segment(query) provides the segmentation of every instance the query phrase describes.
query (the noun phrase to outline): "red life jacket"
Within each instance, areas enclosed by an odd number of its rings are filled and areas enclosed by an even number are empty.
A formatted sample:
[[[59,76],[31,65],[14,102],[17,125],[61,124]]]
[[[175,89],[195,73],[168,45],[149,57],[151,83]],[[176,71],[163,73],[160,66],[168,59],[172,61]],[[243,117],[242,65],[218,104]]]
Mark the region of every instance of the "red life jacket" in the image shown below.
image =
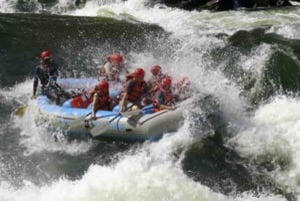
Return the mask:
[[[133,80],[134,84],[134,85],[131,91],[128,95],[128,100],[134,102],[138,101],[141,96],[145,93],[146,87],[146,83],[145,81],[139,82],[141,83],[134,81]]]
[[[169,106],[173,104],[174,99],[172,91],[169,89],[170,90],[165,90],[163,89],[162,91],[164,95],[164,103],[165,105],[169,105]]]
[[[102,93],[102,92],[96,89],[92,89],[90,93],[91,97],[91,102],[92,100],[94,95],[97,93],[98,97],[98,101],[95,106],[96,110],[110,110],[110,101],[109,92],[107,89],[106,93]]]
[[[160,90],[163,93],[164,97],[164,101],[168,103],[171,102],[173,102],[174,98],[173,95],[173,91],[172,93],[171,89],[167,89],[167,90],[162,88],[161,86],[157,85],[153,87],[152,88],[149,92],[150,93],[150,97],[153,99],[155,99],[155,96],[156,92]]]
[[[166,90],[159,86],[155,86],[157,87],[154,87],[154,94],[158,91],[160,90],[163,94],[164,98],[164,102],[161,104],[165,105],[170,106],[172,105],[174,101],[174,97],[172,92],[171,89],[168,89]],[[153,103],[154,109],[153,107],[153,112],[157,112],[160,111],[159,103],[156,101],[154,95],[153,97]]]
[[[72,99],[70,102],[71,107],[74,108],[87,108],[88,106],[91,102],[90,96],[87,94],[83,93],[83,94],[76,96],[73,98]]]

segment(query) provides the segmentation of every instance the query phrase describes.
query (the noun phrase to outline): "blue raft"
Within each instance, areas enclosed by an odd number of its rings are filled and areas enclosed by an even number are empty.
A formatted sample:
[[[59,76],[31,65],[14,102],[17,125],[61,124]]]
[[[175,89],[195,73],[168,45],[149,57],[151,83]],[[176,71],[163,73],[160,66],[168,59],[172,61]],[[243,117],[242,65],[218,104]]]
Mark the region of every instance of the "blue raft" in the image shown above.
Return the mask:
[[[85,109],[79,108],[74,108],[70,107],[69,100],[62,105],[56,105],[53,103],[45,96],[41,95],[37,97],[37,103],[40,113],[47,118],[47,117],[52,120],[54,127],[58,127],[62,129],[64,134],[73,138],[91,137],[97,139],[107,139],[127,141],[134,141],[157,140],[165,133],[176,131],[182,124],[183,120],[182,112],[180,109],[172,110],[164,110],[154,113],[152,112],[153,106],[149,105],[138,111],[138,113],[132,116],[124,116],[118,112],[119,109],[117,105],[112,111],[100,110],[96,113],[96,119],[91,119],[90,116],[91,108],[89,107]],[[80,81],[72,79],[74,80],[65,80],[63,83],[69,82],[74,83],[80,83]],[[101,128],[101,131],[97,132],[97,128]]]

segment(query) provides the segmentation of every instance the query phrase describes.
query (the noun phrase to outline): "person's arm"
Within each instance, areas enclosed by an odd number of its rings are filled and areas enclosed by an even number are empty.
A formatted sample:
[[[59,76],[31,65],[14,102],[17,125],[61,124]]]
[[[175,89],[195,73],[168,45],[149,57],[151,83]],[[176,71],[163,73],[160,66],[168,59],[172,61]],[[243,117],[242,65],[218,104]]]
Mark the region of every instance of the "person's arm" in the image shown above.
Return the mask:
[[[96,109],[97,111],[96,105],[99,99],[97,92],[96,94],[95,92],[93,96],[92,107],[91,116],[92,118],[96,118]]]
[[[125,107],[127,104],[127,100],[128,96],[126,92],[122,97],[121,101],[120,102],[119,108],[119,112],[124,112],[126,108]]]
[[[106,76],[107,76],[110,81],[111,79],[112,69],[113,67],[111,63],[110,62],[106,62],[103,67],[104,67]]]
[[[127,101],[128,95],[132,90],[134,83],[132,80],[128,80],[126,83],[125,88],[125,92],[120,102],[119,108],[119,112],[124,112],[126,108],[127,104]]]
[[[174,110],[176,108],[173,106],[169,106],[161,104],[160,106],[159,104],[159,109],[162,110],[166,109],[170,110]]]

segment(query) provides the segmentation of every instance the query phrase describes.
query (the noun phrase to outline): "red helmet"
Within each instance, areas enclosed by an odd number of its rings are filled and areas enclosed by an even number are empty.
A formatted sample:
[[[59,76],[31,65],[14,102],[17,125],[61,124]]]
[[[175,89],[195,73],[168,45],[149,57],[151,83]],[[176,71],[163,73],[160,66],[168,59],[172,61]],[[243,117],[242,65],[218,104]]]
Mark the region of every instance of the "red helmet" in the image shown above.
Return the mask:
[[[158,75],[161,71],[161,67],[159,65],[156,65],[152,66],[150,70],[153,75]]]
[[[108,55],[107,60],[114,64],[121,64],[123,62],[123,58],[122,55],[121,55],[117,53],[116,54]]]
[[[164,88],[170,87],[172,83],[171,79],[167,77],[165,79],[164,77],[161,81],[161,86]]]
[[[50,51],[46,50],[44,52],[43,50],[40,54],[40,58],[41,60],[45,60],[51,58],[51,54]]]
[[[107,82],[103,80],[99,82],[96,87],[98,90],[103,90],[108,91],[109,86]]]
[[[135,77],[137,77],[144,78],[145,74],[145,71],[141,68],[137,68],[133,71],[135,72],[133,73]]]

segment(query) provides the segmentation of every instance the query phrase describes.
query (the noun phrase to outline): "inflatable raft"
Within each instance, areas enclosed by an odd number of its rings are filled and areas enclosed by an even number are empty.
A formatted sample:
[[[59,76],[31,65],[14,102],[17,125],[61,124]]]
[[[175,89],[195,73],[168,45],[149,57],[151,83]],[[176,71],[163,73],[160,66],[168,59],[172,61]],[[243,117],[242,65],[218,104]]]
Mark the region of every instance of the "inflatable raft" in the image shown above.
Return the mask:
[[[164,110],[154,113],[152,112],[153,106],[149,105],[137,111],[121,113],[118,112],[119,108],[116,105],[112,111],[100,110],[96,112],[96,119],[91,119],[90,115],[91,109],[90,107],[82,109],[83,108],[74,108],[70,107],[69,100],[61,105],[56,105],[45,96],[41,95],[37,97],[37,105],[41,114],[46,117],[50,117],[55,126],[62,128],[64,134],[72,138],[80,138],[91,137],[97,139],[107,139],[127,141],[134,141],[157,140],[165,133],[175,131],[183,124],[183,115],[181,109],[171,110]],[[67,79],[69,80],[60,80],[59,84],[64,87],[72,84],[81,83],[80,81]],[[112,96],[113,96],[115,92],[111,92]]]

